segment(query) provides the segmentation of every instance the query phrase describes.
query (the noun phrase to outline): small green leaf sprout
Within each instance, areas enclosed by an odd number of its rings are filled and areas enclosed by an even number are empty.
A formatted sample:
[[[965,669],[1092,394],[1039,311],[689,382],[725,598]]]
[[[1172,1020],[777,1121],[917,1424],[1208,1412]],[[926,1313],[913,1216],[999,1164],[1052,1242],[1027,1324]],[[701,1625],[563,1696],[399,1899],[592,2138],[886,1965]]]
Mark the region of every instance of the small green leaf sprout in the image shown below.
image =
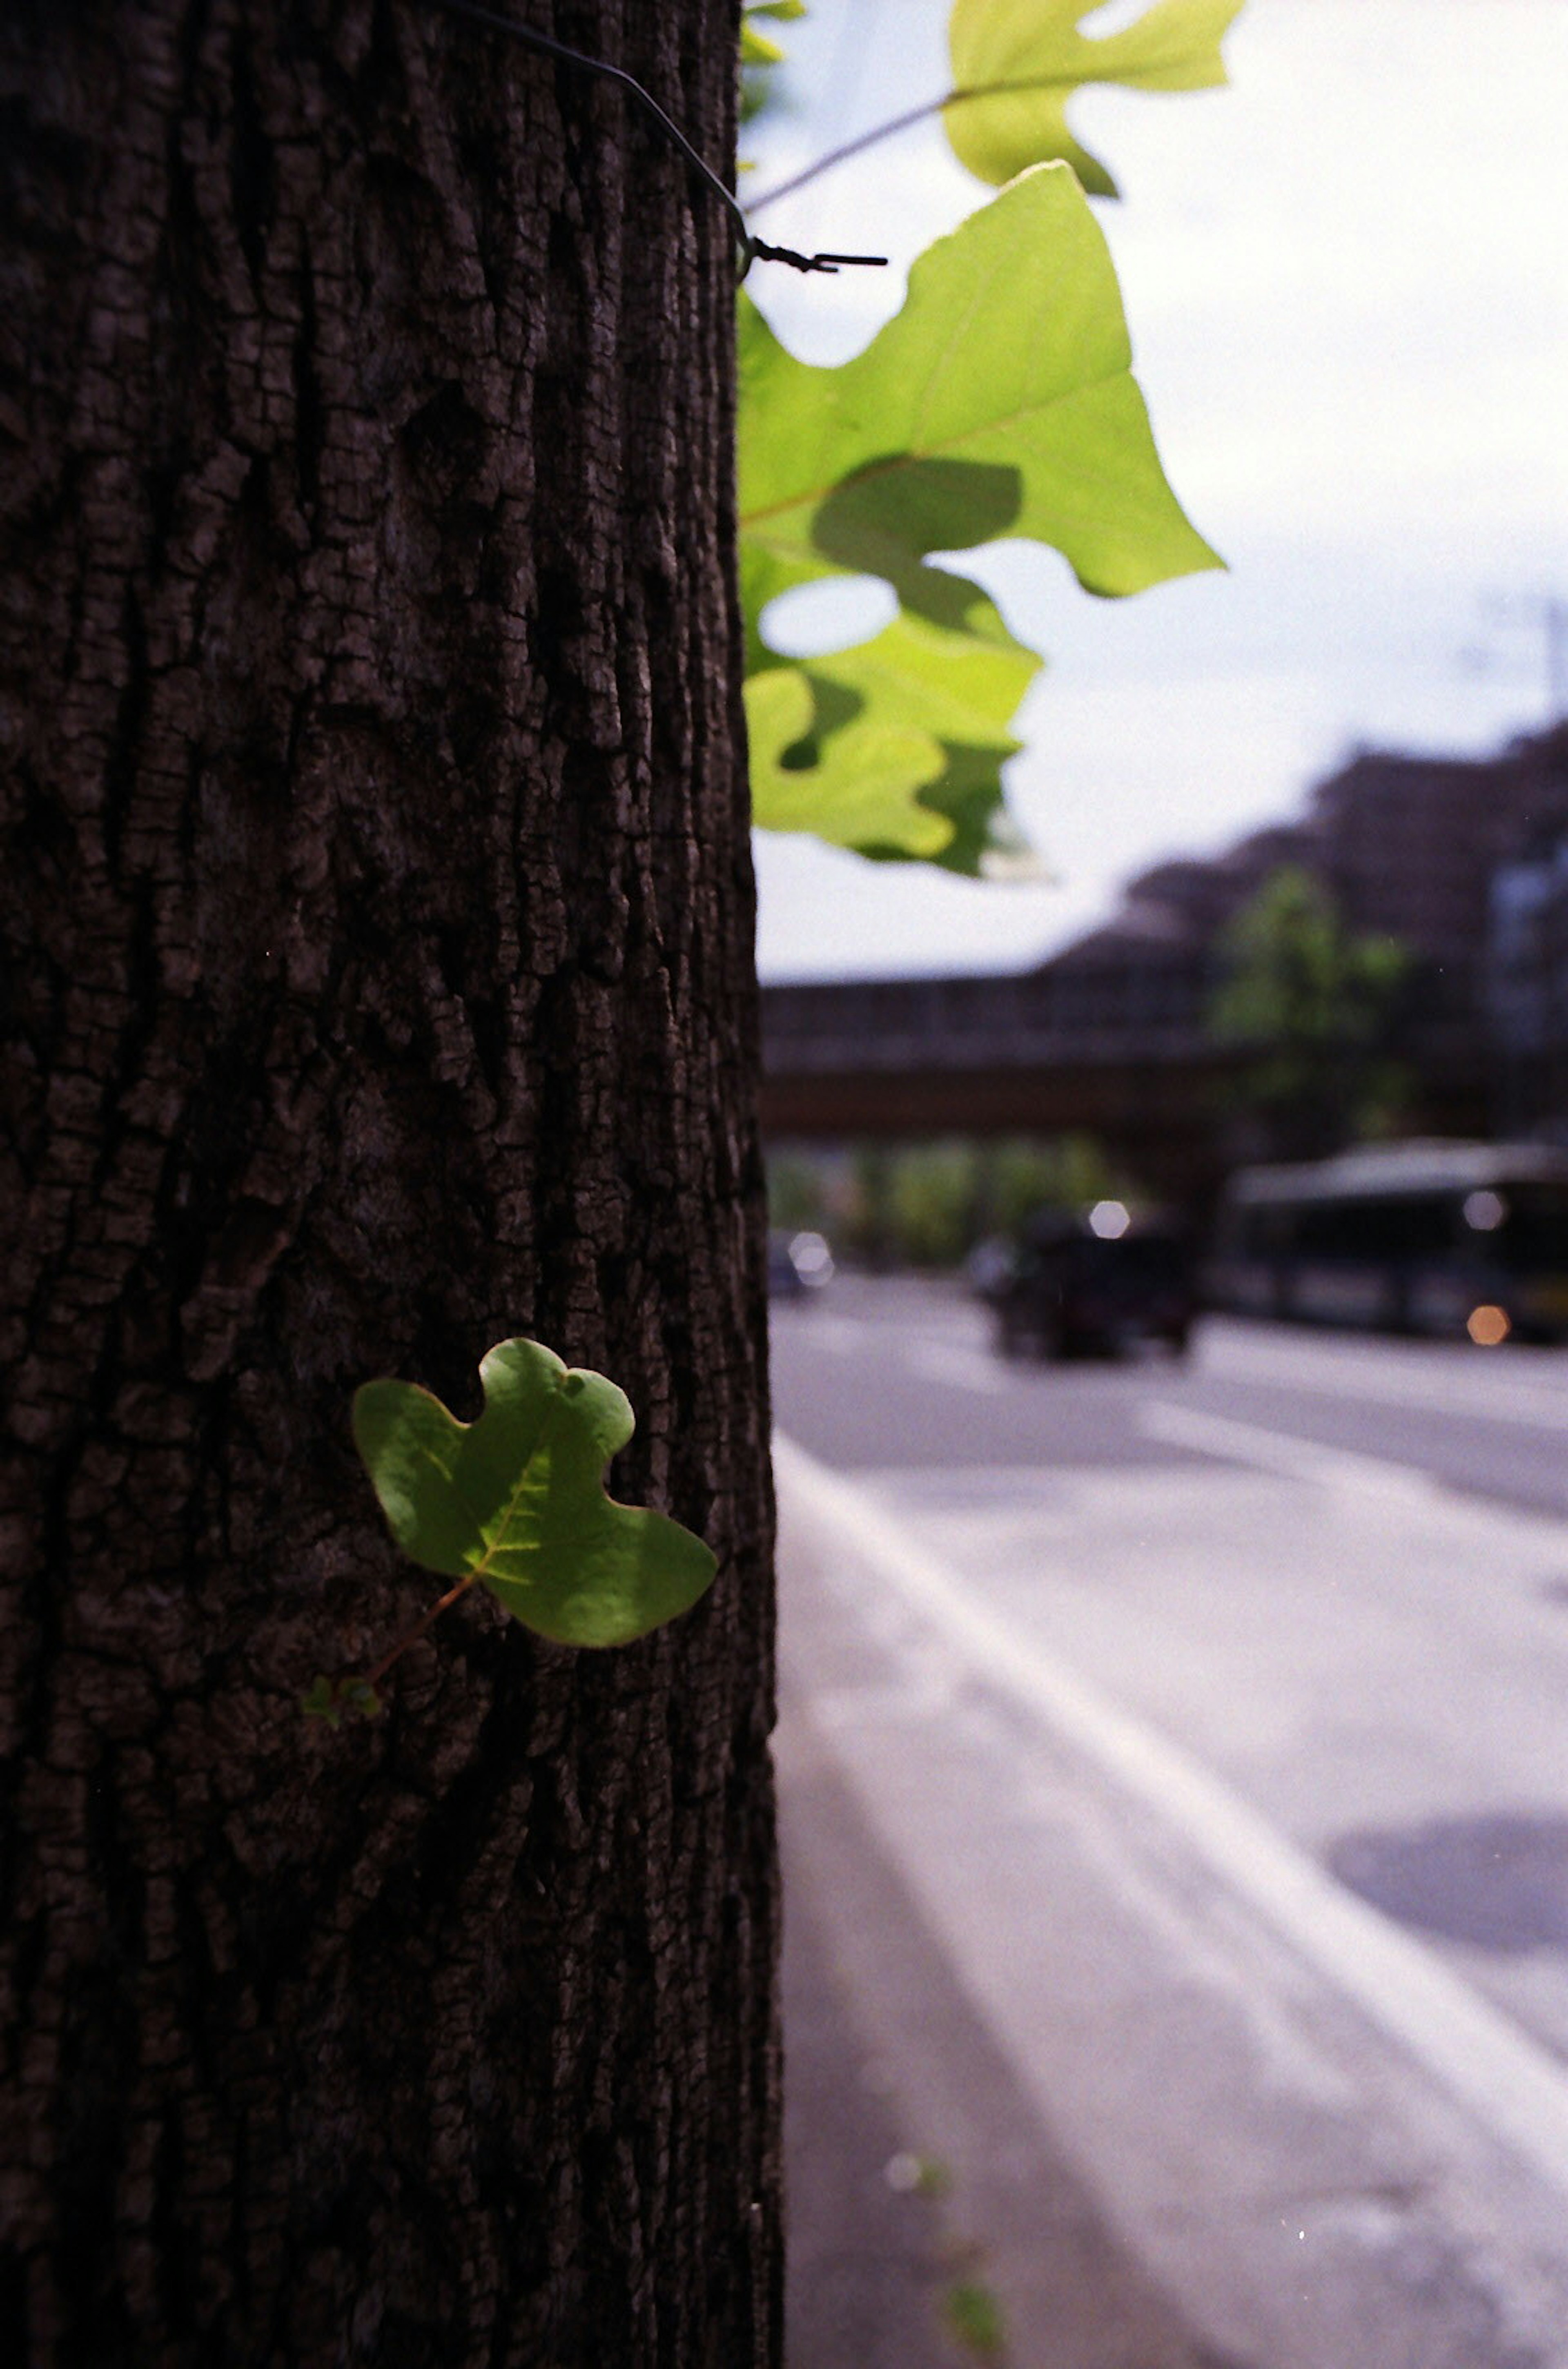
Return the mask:
[[[301,1698],[301,1707],[306,1716],[322,1718],[329,1727],[338,1728],[346,1713],[372,1719],[379,1715],[384,1706],[370,1679],[358,1677],[334,1680],[320,1673]]]
[[[302,1699],[302,1710],[336,1726],[346,1712],[372,1718],[382,1709],[379,1684],[397,1659],[475,1583],[483,1585],[524,1626],[556,1643],[603,1648],[630,1642],[691,1608],[715,1576],[716,1558],[703,1540],[661,1512],[617,1504],[602,1489],[603,1468],[632,1436],[635,1420],[624,1394],[602,1374],[570,1368],[541,1344],[516,1337],[492,1346],[479,1367],[486,1405],[474,1424],[463,1424],[428,1390],[394,1379],[372,1381],[355,1393],[354,1437],[393,1536],[409,1559],[455,1583],[367,1675],[334,1681],[319,1675]]]

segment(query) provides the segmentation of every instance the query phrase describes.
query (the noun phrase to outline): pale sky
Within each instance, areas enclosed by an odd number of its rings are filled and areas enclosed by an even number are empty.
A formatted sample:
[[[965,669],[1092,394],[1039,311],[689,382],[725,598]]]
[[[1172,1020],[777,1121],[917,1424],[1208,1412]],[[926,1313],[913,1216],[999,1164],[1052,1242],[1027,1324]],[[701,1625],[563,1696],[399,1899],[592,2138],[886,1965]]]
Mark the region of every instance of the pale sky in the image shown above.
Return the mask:
[[[799,838],[758,834],[764,978],[1025,967],[1102,916],[1127,876],[1170,853],[1213,852],[1247,829],[1299,810],[1308,787],[1357,745],[1480,753],[1549,720],[1544,597],[1568,590],[1568,0],[1251,0],[1226,41],[1230,88],[1173,97],[1092,89],[1070,110],[1075,128],[1116,175],[1123,199],[1095,206],[1122,279],[1136,360],[1167,472],[1187,512],[1230,566],[1115,603],[1087,599],[1056,555],[1023,544],[958,557],[1048,662],[1020,721],[1026,750],[1009,768],[1012,804],[1055,877],[1027,886],[962,882],[917,864],[873,865]],[[921,127],[760,214],[765,235],[797,247],[884,248],[889,271],[807,280],[760,265],[748,283],[787,344],[811,360],[843,359],[898,305],[909,260],[988,194],[954,162],[938,128]],[[750,130],[751,197],[844,138],[945,87],[945,0],[814,0],[809,23],[787,28],[802,106]],[[777,605],[775,639],[802,652],[861,638],[883,613],[835,587]],[[1101,31],[1142,11],[1115,0],[1084,29]]]

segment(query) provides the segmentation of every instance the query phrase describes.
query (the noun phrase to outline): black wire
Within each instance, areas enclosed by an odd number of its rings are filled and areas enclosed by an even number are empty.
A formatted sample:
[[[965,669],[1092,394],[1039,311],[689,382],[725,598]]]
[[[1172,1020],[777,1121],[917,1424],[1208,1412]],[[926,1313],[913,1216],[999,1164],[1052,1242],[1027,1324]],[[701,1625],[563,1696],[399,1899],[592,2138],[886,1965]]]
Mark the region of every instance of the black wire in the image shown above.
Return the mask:
[[[887,258],[820,253],[808,258],[785,247],[772,246],[751,235],[738,201],[651,94],[624,69],[575,50],[558,40],[468,0],[430,0],[430,5],[513,38],[534,50],[615,82],[635,99],[721,201],[734,221],[743,259],[741,277],[754,259],[781,261],[803,272],[834,273],[842,265],[883,266]]]
[[[808,258],[795,250],[769,244],[752,235],[748,235],[748,259],[775,260],[784,263],[803,272],[834,273],[844,265],[884,266],[888,259],[885,257],[819,252]]]

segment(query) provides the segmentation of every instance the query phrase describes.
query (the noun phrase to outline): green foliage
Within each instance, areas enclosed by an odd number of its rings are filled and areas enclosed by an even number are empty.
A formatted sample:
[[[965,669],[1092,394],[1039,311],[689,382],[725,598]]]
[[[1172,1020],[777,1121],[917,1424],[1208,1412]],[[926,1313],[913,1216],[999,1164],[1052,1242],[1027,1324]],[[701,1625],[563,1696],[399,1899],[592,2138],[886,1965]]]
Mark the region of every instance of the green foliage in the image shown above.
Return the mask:
[[[819,1165],[809,1155],[791,1150],[770,1150],[767,1163],[767,1186],[770,1224],[793,1232],[806,1230],[823,1230],[828,1222],[828,1192]]]
[[[976,1233],[1015,1237],[1031,1217],[1046,1207],[1078,1211],[1104,1199],[1137,1197],[1130,1184],[1110,1162],[1102,1145],[1089,1135],[1072,1134],[1045,1142],[1009,1138],[982,1147],[979,1154]]]
[[[893,1236],[903,1257],[919,1266],[947,1267],[957,1265],[974,1240],[977,1166],[972,1147],[958,1143],[909,1149],[896,1159],[891,1169],[889,1200]]]
[[[1106,167],[1076,143],[1066,124],[1066,106],[1073,91],[1089,83],[1112,83],[1147,91],[1178,92],[1221,86],[1227,79],[1219,44],[1243,0],[1161,0],[1135,23],[1104,38],[1087,39],[1077,28],[1100,0],[956,0],[950,20],[949,41],[956,96],[943,115],[950,143],[961,162],[980,179],[999,186],[1035,163],[1059,159],[1070,165],[1087,192],[1116,197],[1116,185]]]
[[[1225,975],[1209,1005],[1208,1024],[1215,1040],[1253,1053],[1237,1083],[1236,1100],[1262,1118],[1271,1134],[1270,1149],[1284,1156],[1308,1156],[1355,1137],[1387,1131],[1405,1093],[1405,1075],[1391,1053],[1413,963],[1408,949],[1389,935],[1350,935],[1322,884],[1301,867],[1285,866],[1274,873],[1222,933],[1219,950]]]
[[[740,487],[746,575],[751,614],[784,589],[827,576],[865,572],[885,578],[906,609],[950,633],[1000,640],[993,612],[971,585],[926,565],[926,555],[1007,536],[1035,539],[1063,553],[1087,590],[1118,595],[1219,562],[1182,513],[1161,469],[1141,396],[1131,376],[1129,340],[1109,252],[1079,187],[1065,166],[1033,169],[916,259],[904,307],[861,354],[835,370],[803,363],[788,354],[750,302],[743,303]]]
[[[997,2360],[1003,2352],[1006,2342],[1005,2320],[999,2298],[988,2284],[977,2279],[956,2280],[944,2293],[944,2313],[957,2341],[981,2359]]]
[[[933,2201],[943,2200],[950,2194],[954,2186],[954,2178],[950,2168],[944,2159],[932,2156],[917,2156],[913,2159],[912,2192]]]
[[[568,1368],[548,1349],[529,1340],[510,1339],[490,1349],[480,1365],[485,1410],[474,1424],[463,1425],[429,1391],[397,1380],[371,1381],[355,1394],[353,1435],[393,1534],[406,1555],[428,1569],[487,1588],[514,1618],[547,1639],[578,1646],[612,1646],[629,1642],[689,1608],[711,1584],[716,1560],[704,1543],[661,1513],[617,1505],[602,1490],[603,1467],[632,1436],[635,1417],[622,1390],[600,1374]]]
[[[1142,399],[1132,376],[1127,327],[1107,248],[1071,172],[1059,165],[1029,172],[915,261],[904,307],[863,353],[835,370],[803,363],[788,353],[748,299],[740,300],[742,577],[750,629],[749,719],[756,735],[755,818],[765,827],[813,830],[867,853],[932,855],[971,872],[1017,853],[1016,834],[996,827],[1013,716],[1039,664],[974,582],[929,564],[929,555],[1004,537],[1031,539],[1060,551],[1088,590],[1116,595],[1219,562],[1183,514],[1162,472]],[[881,635],[853,648],[791,665],[765,644],[761,612],[781,593],[816,579],[853,574],[882,578],[899,600],[899,614]]]
[[[993,606],[972,586],[962,587],[968,599],[961,633],[905,610],[878,635],[854,648],[787,667],[772,658],[746,684],[755,818],[764,828],[809,830],[870,857],[921,856],[965,874],[1013,872],[1031,861],[1001,803],[1001,765],[1021,745],[1007,727],[1040,661],[1010,635]],[[875,783],[876,810],[863,807]]]
[[[741,120],[748,123],[772,100],[773,71],[786,61],[783,46],[760,29],[760,20],[790,21],[803,17],[807,12],[803,0],[748,0],[742,10],[740,38],[741,82]]]
[[[369,1719],[379,1715],[384,1705],[373,1686],[366,1679],[353,1678],[337,1681],[319,1675],[301,1698],[301,1708],[307,1716],[319,1718],[335,1730],[340,1725],[343,1716],[349,1713]]]
[[[832,682],[794,668],[774,668],[749,679],[745,688],[754,818],[764,828],[812,833],[833,844],[911,856],[935,856],[954,836],[950,820],[921,803],[919,792],[939,781],[944,768],[944,751],[933,736],[898,718],[898,708],[875,697],[847,705],[847,721],[832,728]]]
[[[1017,535],[1060,550],[1088,590],[1118,596],[1219,562],[1182,514],[1162,472],[1135,381],[1116,276],[1082,193],[1116,194],[1109,174],[1067,132],[1066,102],[1086,82],[1175,92],[1224,82],[1219,43],[1242,0],[1159,0],[1134,26],[1095,40],[1077,30],[1090,0],[955,0],[949,35],[956,87],[944,106],[948,138],[962,161],[1004,193],[914,262],[905,308],[862,355],[831,371],[792,359],[744,296],[741,306],[742,581],[746,605],[754,819],[764,828],[809,831],[872,858],[921,858],[968,875],[1036,869],[1003,803],[1002,767],[1019,747],[1012,725],[1041,658],[1014,637],[980,588],[928,558]],[[763,610],[781,593],[830,574],[881,577],[900,602],[893,624],[865,644],[793,665],[763,638]],[[770,70],[779,48],[752,19],[800,15],[797,0],[744,11],[743,50],[751,75]]]
[[[776,1223],[819,1228],[843,1251],[872,1263],[953,1267],[984,1238],[1016,1234],[1028,1218],[1045,1206],[1081,1210],[1100,1199],[1138,1196],[1093,1137],[1077,1134],[1048,1139],[1016,1138],[979,1140],[959,1137],[893,1145],[861,1142],[845,1154],[816,1154],[806,1149],[774,1154],[770,1163],[770,1193]]]
[[[743,65],[758,64],[770,65],[783,63],[785,53],[780,45],[759,30],[759,20],[793,21],[804,17],[807,13],[804,0],[746,0],[742,12],[741,39],[741,58]]]

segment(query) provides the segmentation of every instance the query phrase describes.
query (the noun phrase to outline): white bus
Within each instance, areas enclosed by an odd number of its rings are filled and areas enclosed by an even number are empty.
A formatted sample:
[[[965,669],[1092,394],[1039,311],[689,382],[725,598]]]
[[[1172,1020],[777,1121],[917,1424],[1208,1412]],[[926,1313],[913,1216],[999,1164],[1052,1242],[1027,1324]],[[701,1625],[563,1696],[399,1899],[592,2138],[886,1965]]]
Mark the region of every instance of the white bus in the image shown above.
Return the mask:
[[[1539,1145],[1416,1141],[1351,1151],[1317,1163],[1243,1170],[1231,1178],[1222,1199],[1205,1280],[1205,1302],[1216,1309],[1331,1324],[1469,1338],[1487,1346],[1509,1338],[1549,1340],[1568,1337],[1568,1151]]]

